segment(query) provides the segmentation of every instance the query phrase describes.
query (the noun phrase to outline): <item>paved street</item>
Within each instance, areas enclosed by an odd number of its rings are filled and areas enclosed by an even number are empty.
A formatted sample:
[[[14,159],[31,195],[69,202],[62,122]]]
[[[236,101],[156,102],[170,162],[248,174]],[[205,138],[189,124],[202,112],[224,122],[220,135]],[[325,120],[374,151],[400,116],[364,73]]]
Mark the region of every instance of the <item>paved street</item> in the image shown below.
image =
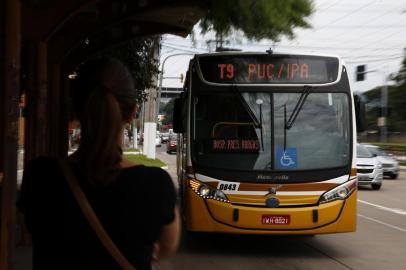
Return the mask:
[[[358,195],[358,230],[354,233],[327,235],[318,235],[313,237],[297,236],[247,236],[215,234],[190,235],[184,232],[181,247],[175,258],[159,266],[159,270],[184,269],[191,269],[195,270],[204,269],[269,269],[338,270],[345,269],[368,270],[395,270],[404,269],[406,262],[406,196],[406,173],[404,170],[397,180],[385,179],[381,190],[377,191],[367,188],[360,188]],[[176,155],[167,155],[164,144],[158,151],[157,157],[166,162],[170,166],[168,170],[174,179],[176,171]]]

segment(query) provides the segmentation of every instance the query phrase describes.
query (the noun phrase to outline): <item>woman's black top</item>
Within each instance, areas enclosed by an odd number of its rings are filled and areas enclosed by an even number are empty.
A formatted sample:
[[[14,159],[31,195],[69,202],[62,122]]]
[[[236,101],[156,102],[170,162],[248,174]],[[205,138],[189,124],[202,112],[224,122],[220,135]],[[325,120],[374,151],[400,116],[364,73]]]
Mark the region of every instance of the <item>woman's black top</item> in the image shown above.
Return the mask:
[[[25,169],[18,208],[24,214],[26,226],[32,235],[33,245],[33,269],[121,269],[104,247],[90,226],[70,190],[59,166],[58,160],[54,158],[37,158],[28,163]],[[159,168],[140,166],[136,166],[122,169],[114,182],[105,187],[93,187],[84,180],[83,173],[75,163],[70,163],[73,171],[85,194],[106,231],[124,255],[138,270],[151,268],[151,260],[153,244],[159,237],[163,225],[171,223],[174,219],[174,210],[176,202],[176,196],[173,183],[167,172]]]

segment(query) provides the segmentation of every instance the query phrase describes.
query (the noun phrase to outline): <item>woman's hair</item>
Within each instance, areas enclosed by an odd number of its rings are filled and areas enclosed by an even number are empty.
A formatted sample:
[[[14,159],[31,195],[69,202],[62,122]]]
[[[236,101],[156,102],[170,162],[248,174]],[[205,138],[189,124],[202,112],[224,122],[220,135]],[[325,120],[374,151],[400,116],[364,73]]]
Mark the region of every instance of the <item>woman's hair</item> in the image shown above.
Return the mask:
[[[88,61],[79,68],[77,78],[74,83],[73,92],[73,102],[75,114],[81,124],[81,137],[78,151],[80,164],[86,172],[85,177],[91,183],[97,185],[106,185],[115,179],[119,171],[122,153],[120,142],[120,137],[124,123],[131,119],[136,103],[136,92],[133,79],[128,69],[118,60],[111,58],[96,58]]]

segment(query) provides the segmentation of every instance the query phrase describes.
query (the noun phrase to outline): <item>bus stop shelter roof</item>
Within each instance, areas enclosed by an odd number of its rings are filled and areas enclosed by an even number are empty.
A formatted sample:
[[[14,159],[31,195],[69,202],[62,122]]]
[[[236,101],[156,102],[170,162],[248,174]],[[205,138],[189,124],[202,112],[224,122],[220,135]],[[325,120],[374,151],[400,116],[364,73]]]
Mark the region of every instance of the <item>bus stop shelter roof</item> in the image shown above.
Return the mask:
[[[207,2],[194,0],[73,0],[55,1],[51,0],[22,0],[21,10],[22,41],[35,41],[46,42],[48,46],[48,56],[51,61],[56,60],[60,62],[68,58],[72,60],[85,58],[90,54],[137,37],[158,34],[169,33],[182,36],[186,36],[192,28],[205,13],[207,9]]]

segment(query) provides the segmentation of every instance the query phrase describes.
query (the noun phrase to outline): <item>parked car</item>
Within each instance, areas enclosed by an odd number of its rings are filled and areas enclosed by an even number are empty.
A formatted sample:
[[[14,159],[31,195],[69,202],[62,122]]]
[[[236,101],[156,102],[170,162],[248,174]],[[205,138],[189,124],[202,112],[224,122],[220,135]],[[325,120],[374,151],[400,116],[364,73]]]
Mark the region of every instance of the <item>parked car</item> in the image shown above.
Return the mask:
[[[161,133],[161,139],[162,143],[166,143],[169,139],[170,136],[169,133]]]
[[[383,172],[382,165],[379,161],[378,158],[371,153],[369,151],[364,145],[358,144],[357,147],[357,166],[356,164],[357,169],[358,183],[359,186],[366,185],[371,185],[374,190],[378,190],[381,188],[383,180]]]
[[[167,148],[167,150],[166,150],[168,154],[173,153],[171,152],[176,152],[177,150],[177,136],[170,136],[166,144]]]
[[[395,159],[389,155],[381,148],[375,145],[363,144],[370,152],[371,154],[375,155],[382,164],[383,170],[383,174],[384,176],[388,176],[393,179],[397,179],[399,172],[399,162]]]
[[[155,143],[157,147],[161,147],[161,138],[158,133],[157,135],[156,133]]]

